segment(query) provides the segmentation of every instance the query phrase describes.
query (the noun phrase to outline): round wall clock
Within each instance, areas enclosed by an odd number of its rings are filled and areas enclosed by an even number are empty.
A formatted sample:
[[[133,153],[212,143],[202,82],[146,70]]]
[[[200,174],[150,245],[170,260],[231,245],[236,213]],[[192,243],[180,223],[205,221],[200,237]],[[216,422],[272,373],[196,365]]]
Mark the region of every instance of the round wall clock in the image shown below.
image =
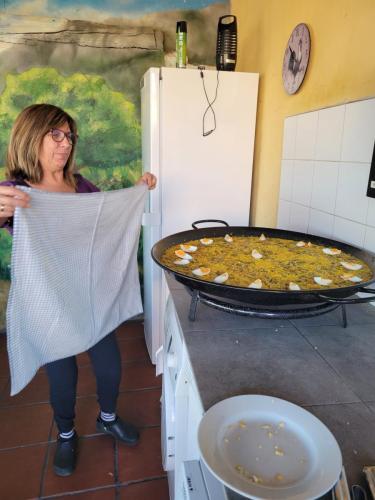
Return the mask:
[[[291,34],[286,47],[284,55],[282,73],[284,88],[288,94],[292,94],[296,93],[302,83],[307,70],[310,52],[310,35],[309,30],[306,24],[301,23],[294,28]]]

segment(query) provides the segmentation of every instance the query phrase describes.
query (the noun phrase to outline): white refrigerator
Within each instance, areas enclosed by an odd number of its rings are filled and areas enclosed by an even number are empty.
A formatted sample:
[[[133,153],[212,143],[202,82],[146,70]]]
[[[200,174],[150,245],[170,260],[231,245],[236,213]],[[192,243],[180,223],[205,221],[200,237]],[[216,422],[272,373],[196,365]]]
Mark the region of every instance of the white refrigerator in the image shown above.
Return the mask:
[[[248,225],[249,221],[253,159],[259,75],[254,73],[228,72],[212,70],[165,68],[150,68],[141,79],[142,156],[143,170],[153,172],[158,178],[157,188],[149,193],[149,199],[143,222],[144,287],[144,305],[145,339],[152,362],[156,363],[156,353],[163,341],[164,311],[168,292],[162,270],[153,262],[150,254],[152,246],[161,239],[173,233],[191,229],[191,223],[201,219],[222,219],[233,225]]]

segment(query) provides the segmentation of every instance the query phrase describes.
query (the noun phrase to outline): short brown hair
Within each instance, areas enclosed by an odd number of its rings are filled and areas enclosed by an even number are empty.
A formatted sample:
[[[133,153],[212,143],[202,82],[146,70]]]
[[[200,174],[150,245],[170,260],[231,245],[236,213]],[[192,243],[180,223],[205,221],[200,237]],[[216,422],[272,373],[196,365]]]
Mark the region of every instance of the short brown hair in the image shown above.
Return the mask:
[[[77,126],[75,121],[70,115],[60,108],[50,104],[36,104],[27,107],[19,114],[14,123],[12,130],[6,158],[6,177],[11,180],[22,179],[30,181],[32,183],[37,184],[41,182],[43,177],[43,172],[42,167],[39,161],[39,152],[44,137],[49,132],[51,128],[57,128],[67,122],[72,133],[77,134]],[[73,174],[75,169],[74,160],[74,156],[76,144],[73,143],[71,152],[67,162],[64,168],[64,177],[69,184],[75,187],[75,179]]]

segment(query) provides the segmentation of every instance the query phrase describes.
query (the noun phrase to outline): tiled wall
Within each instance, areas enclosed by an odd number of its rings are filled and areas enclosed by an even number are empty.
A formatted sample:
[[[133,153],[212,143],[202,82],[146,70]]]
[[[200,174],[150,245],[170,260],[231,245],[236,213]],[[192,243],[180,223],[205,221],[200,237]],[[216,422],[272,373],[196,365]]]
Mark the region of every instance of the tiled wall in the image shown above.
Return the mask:
[[[366,197],[366,192],[375,137],[375,98],[373,98],[285,118],[278,218],[277,228],[287,229],[320,235],[345,242],[375,252],[375,199]]]

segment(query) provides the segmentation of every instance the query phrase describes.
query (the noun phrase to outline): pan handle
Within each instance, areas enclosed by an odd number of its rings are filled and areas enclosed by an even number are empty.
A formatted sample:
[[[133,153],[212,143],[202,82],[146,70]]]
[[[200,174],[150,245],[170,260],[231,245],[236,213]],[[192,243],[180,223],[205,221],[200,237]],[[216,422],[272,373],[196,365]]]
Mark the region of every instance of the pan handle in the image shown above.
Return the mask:
[[[192,223],[192,227],[195,229],[197,229],[199,228],[195,225],[202,223],[209,223],[213,222],[222,224],[228,227],[229,227],[229,225],[226,221],[213,219],[208,219],[206,220],[199,220]]]
[[[375,295],[375,289],[360,287],[362,288],[358,288],[357,292],[372,294],[368,297],[352,298],[338,298],[326,296],[322,294],[318,294],[318,297],[327,302],[331,302],[339,304],[348,304],[365,303],[375,301],[375,297],[372,295]]]

